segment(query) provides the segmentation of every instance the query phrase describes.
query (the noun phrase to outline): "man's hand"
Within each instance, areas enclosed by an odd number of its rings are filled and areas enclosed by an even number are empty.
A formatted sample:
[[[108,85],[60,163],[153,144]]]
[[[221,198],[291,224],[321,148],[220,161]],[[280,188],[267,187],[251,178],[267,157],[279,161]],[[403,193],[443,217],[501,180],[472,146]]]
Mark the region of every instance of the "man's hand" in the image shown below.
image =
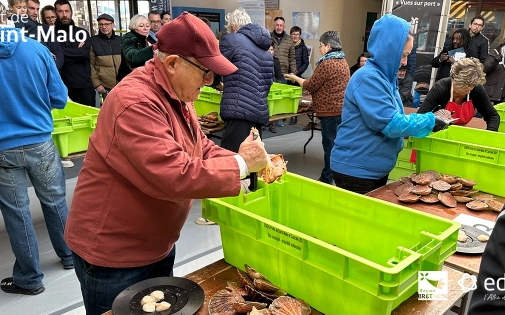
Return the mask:
[[[57,58],[55,54],[51,53],[52,56],[55,61],[56,61]]]
[[[85,43],[86,42],[79,42],[78,47],[79,48],[83,47]]]
[[[106,93],[106,89],[101,85],[100,85],[95,88],[99,94],[101,94]]]
[[[247,165],[249,173],[254,173],[259,171],[265,168],[269,162],[269,158],[263,144],[260,139],[254,141],[252,131],[242,144],[241,142],[238,154],[244,159]]]

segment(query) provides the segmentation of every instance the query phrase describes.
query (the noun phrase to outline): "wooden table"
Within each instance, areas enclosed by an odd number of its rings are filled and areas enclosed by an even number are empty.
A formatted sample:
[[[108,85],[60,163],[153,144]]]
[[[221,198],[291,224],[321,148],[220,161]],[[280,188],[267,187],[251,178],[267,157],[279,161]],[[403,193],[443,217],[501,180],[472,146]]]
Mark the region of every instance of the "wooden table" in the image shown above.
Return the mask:
[[[461,213],[492,221],[496,221],[498,213],[491,211],[473,211],[468,209],[464,204],[458,203],[457,208],[449,208],[439,203],[435,204],[428,204],[420,202],[409,204],[399,202],[397,197],[394,193],[394,190],[402,183],[397,181],[379,188],[366,194],[366,195],[410,208],[452,220]],[[446,260],[445,264],[461,271],[476,275],[478,274],[481,260],[481,255],[467,255],[455,253]]]

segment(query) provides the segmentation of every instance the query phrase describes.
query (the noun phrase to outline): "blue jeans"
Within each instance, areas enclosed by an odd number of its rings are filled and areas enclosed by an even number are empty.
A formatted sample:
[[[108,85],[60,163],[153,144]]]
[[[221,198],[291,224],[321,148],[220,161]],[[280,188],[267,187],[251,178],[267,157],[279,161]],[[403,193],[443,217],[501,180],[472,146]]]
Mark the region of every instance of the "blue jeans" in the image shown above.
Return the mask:
[[[341,124],[342,120],[340,115],[336,116],[324,117],[318,117],[320,120],[321,126],[320,126],[322,138],[322,143],[324,154],[324,167],[321,173],[319,180],[324,183],[331,184],[333,183],[333,172],[330,166],[330,157],[331,153],[337,133],[337,127]]]
[[[127,268],[112,268],[99,266],[90,264],[82,258],[73,252],[76,276],[80,282],[81,290],[86,311],[86,315],[100,315],[111,310],[114,299],[126,288],[138,282],[152,278],[168,276],[173,276],[173,267],[175,259],[175,244],[170,253],[162,260],[146,266]],[[132,253],[133,258],[136,253]]]
[[[68,209],[65,198],[66,192],[65,179],[60,157],[52,139],[45,142],[23,146],[0,151],[0,209],[4,219],[5,225],[16,260],[13,269],[13,282],[20,287],[27,289],[36,289],[42,286],[43,275],[39,267],[39,250],[30,212],[27,173],[40,202],[49,236],[56,253],[64,265],[72,264],[71,252],[64,240],[64,229],[68,214]]]

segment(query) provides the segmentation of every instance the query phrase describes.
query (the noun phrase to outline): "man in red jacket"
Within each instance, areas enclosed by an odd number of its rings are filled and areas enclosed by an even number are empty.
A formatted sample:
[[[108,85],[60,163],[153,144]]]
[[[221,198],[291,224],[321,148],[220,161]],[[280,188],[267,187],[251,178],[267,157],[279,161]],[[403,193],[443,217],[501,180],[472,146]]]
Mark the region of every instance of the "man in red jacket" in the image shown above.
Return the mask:
[[[73,252],[75,271],[80,282],[87,315],[101,314],[110,309],[116,296],[127,287],[142,280],[163,276],[171,276],[175,257],[175,245],[194,199],[239,195],[241,186],[239,181],[251,172],[257,172],[267,165],[268,157],[260,141],[255,141],[250,134],[236,153],[220,148],[208,139],[199,127],[193,103],[198,97],[202,87],[213,82],[213,73],[228,75],[236,71],[236,67],[221,55],[213,33],[202,20],[186,12],[157,32],[158,41],[154,58],[147,62],[145,67],[137,68],[111,91],[105,101],[98,118],[97,128],[90,138],[89,147],[77,183],[65,232],[67,243]]]

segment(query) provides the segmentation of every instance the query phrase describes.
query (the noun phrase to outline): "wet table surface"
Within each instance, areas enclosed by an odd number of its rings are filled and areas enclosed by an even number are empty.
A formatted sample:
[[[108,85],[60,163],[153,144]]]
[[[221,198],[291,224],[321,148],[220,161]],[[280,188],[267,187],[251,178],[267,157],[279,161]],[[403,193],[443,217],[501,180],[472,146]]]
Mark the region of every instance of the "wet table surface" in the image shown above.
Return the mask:
[[[452,220],[462,213],[495,222],[498,214],[499,213],[492,211],[473,211],[468,209],[465,204],[459,203],[456,208],[448,208],[440,203],[432,204],[428,204],[421,202],[411,204],[399,202],[397,197],[394,193],[394,191],[402,182],[397,181],[386,185],[366,194],[366,195],[416,210],[442,217]],[[463,254],[455,253],[446,260],[445,264],[459,270],[476,275],[478,274],[481,260],[481,254]],[[497,199],[503,203],[503,199]]]

